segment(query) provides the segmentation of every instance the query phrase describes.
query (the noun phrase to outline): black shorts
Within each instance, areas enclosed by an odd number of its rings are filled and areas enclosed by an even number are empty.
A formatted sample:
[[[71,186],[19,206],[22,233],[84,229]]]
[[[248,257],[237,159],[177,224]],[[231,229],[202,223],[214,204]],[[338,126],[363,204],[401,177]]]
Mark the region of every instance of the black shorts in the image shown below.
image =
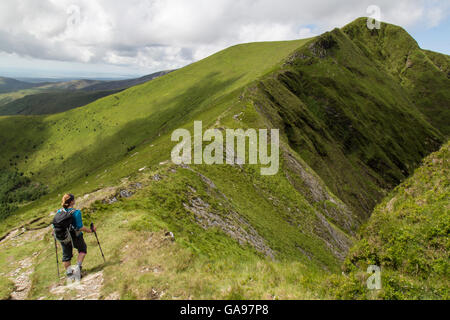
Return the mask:
[[[68,242],[67,244],[60,242],[60,243],[62,247],[63,257],[62,261],[64,262],[68,262],[72,260],[73,256],[73,247],[75,247],[78,251],[78,253],[83,253],[87,254],[87,246],[85,242],[82,234],[81,233],[79,237],[72,236],[73,246],[72,248],[72,242]]]

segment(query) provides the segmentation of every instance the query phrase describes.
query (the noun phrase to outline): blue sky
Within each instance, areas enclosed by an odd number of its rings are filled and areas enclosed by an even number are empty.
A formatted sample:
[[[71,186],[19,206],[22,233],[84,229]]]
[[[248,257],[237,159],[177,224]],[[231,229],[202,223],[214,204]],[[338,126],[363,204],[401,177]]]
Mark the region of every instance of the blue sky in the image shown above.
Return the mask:
[[[344,1],[332,0],[244,0],[240,1],[228,0],[126,0],[20,0],[1,0],[0,5],[0,76],[19,77],[119,78],[139,76],[162,70],[179,68],[235,44],[258,41],[290,40],[310,37],[344,25],[361,16],[370,16],[379,13],[381,20],[402,26],[416,39],[422,48],[450,54],[450,1],[420,0],[348,0]],[[374,4],[378,10],[370,9]]]
[[[421,48],[439,52],[444,53],[450,56],[450,19],[447,18],[438,25],[438,26],[430,28],[426,28],[414,27],[406,28],[409,33],[415,38]]]

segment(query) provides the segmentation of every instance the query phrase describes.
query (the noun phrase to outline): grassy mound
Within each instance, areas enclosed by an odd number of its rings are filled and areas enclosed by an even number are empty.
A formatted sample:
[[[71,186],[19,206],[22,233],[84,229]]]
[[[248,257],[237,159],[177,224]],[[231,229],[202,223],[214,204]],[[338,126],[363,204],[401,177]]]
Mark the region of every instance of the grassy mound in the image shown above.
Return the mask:
[[[449,266],[448,253],[450,248],[449,244],[450,224],[450,162],[450,143],[447,143],[442,149],[426,158],[421,166],[414,175],[399,186],[376,208],[371,218],[361,231],[359,237],[360,239],[352,249],[344,265],[344,271],[349,274],[334,281],[332,286],[340,288],[335,293],[338,297],[347,299],[364,298],[397,299],[449,299],[449,289],[450,285],[448,275]],[[365,281],[368,275],[365,271],[369,265],[376,265],[381,267],[382,277],[382,290],[370,293],[365,288]]]

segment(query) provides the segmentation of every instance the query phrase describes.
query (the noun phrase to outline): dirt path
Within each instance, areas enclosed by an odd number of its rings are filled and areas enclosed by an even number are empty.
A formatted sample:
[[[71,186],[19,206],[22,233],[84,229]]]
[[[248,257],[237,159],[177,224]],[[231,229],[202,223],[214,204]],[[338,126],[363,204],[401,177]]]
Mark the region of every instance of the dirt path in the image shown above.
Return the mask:
[[[34,252],[30,257],[14,262],[16,268],[12,271],[6,274],[6,277],[10,279],[14,284],[14,289],[10,296],[12,300],[26,300],[30,291],[32,282],[31,277],[34,271],[35,258],[39,255],[39,252]],[[28,231],[24,228],[19,228],[9,233],[0,243],[0,249],[4,249],[8,247],[16,247],[31,242],[42,240],[44,239],[45,234],[49,232],[49,228],[44,228],[36,230],[32,230]]]
[[[72,283],[74,284],[56,286],[50,289],[50,293],[57,296],[61,299],[67,298],[77,300],[96,300],[100,299],[101,294],[101,290],[103,286],[103,271],[98,272],[90,274],[86,276],[78,283]]]

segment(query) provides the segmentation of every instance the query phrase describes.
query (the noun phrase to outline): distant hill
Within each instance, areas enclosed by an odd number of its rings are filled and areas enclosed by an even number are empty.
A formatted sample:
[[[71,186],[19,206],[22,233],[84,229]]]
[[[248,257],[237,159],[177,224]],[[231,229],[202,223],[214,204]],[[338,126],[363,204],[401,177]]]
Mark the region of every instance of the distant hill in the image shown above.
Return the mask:
[[[8,87],[10,91],[0,94],[0,115],[30,115],[49,114],[62,112],[88,104],[100,98],[143,83],[150,81],[167,74],[173,71],[161,71],[141,78],[113,81],[87,80],[74,80],[61,82],[43,83],[27,83],[8,78],[4,78],[5,88]]]
[[[80,91],[58,92],[44,93],[29,95],[1,106],[0,107],[0,115],[42,115],[62,112],[88,104],[103,97],[119,92],[121,90],[113,90],[109,91],[102,91],[84,92]]]
[[[42,84],[29,83],[9,78],[4,77],[0,77],[0,94],[3,93],[7,93],[15,91],[33,88],[41,86]]]
[[[84,79],[80,80],[74,80],[62,82],[51,83],[39,86],[40,89],[47,90],[72,90],[70,91],[82,90],[88,87],[103,83],[104,83],[104,81],[96,80],[89,80]]]
[[[114,90],[125,89],[130,87],[144,83],[152,80],[167,74],[174,70],[170,70],[168,71],[163,71],[151,74],[140,78],[134,79],[100,82],[100,83],[89,85],[81,89],[84,91],[93,91]]]

